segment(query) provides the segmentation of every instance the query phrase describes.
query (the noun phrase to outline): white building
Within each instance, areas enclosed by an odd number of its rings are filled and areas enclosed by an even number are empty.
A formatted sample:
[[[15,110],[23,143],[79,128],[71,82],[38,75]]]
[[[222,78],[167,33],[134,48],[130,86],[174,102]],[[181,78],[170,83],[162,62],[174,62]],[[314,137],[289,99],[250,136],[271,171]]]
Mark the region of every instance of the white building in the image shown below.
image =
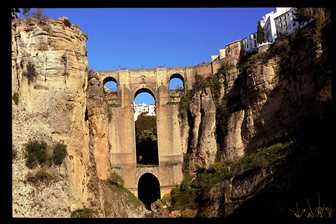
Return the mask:
[[[211,57],[211,61],[214,61],[219,59],[219,55],[212,55]]]
[[[257,40],[257,33],[253,33],[249,35],[243,39],[242,38],[242,42],[245,53],[248,53],[254,50],[257,50],[258,45]]]
[[[225,48],[223,49],[219,49],[219,59],[222,59],[226,57],[226,49]]]
[[[219,55],[212,55],[211,57],[211,61],[214,61],[222,59],[228,57],[239,57],[241,48],[242,41],[240,40],[235,40],[235,41],[228,43],[225,47],[225,48],[219,50]]]
[[[155,105],[153,104],[148,105],[143,103],[144,104],[135,104],[134,107],[134,121],[136,121],[138,117],[141,113],[146,113],[146,116],[156,116],[156,114]]]
[[[294,21],[294,17],[293,12],[294,8],[293,8],[287,12],[280,15],[274,18],[277,35],[278,36],[282,34],[288,34],[292,33],[299,24],[298,23]]]
[[[287,35],[292,33],[297,29],[300,27],[301,28],[302,28],[312,21],[312,19],[308,22],[304,22],[304,23],[300,25],[299,22],[295,21],[295,16],[296,8],[291,8],[290,10],[285,13],[280,15],[274,19],[277,32],[277,36],[282,35]]]
[[[277,36],[276,27],[274,19],[279,16],[287,12],[292,8],[289,7],[278,7],[273,11],[264,15],[260,21],[260,23],[264,30],[264,41],[268,42],[269,43],[273,43],[275,40]]]
[[[225,51],[227,51],[227,47],[226,47],[222,49],[219,49],[219,55],[212,55],[211,57],[211,61],[219,60],[225,58],[227,56],[227,52]]]

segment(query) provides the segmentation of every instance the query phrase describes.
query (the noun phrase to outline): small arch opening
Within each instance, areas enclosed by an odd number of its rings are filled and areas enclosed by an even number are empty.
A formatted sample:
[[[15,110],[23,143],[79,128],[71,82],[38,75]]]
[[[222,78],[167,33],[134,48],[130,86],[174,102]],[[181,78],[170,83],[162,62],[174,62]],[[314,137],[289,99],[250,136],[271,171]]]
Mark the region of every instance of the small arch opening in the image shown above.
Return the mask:
[[[160,184],[158,179],[153,174],[149,173],[144,173],[140,178],[138,184],[138,198],[144,203],[146,208],[151,211],[151,203],[155,202],[156,200],[161,198],[160,191]]]
[[[105,93],[114,93],[118,92],[118,84],[116,80],[112,77],[109,77],[105,78],[103,82],[104,90]]]
[[[177,74],[173,74],[170,78],[169,85],[169,90],[183,90],[185,89],[185,85],[183,76],[179,74],[175,73]]]

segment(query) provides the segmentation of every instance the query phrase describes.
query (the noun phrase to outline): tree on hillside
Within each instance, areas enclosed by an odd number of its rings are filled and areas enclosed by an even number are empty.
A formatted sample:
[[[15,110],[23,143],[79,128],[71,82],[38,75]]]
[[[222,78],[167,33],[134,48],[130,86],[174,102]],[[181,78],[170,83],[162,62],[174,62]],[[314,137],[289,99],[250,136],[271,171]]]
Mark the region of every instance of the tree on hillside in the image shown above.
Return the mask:
[[[260,44],[264,42],[264,30],[260,23],[260,21],[258,21],[257,34],[257,40],[258,44]]]
[[[39,19],[39,20],[43,19],[44,15],[43,14],[43,8],[37,8],[36,12],[34,12],[33,16]]]
[[[29,11],[30,13],[31,8],[23,8],[22,10],[22,14],[26,16],[29,16]]]
[[[32,8],[22,8],[22,15],[27,16],[25,17],[29,17],[31,16],[39,19],[40,20],[44,19],[46,17],[43,14],[43,8],[38,8],[34,11],[32,11]]]
[[[156,142],[157,138],[156,118],[155,116],[145,116],[147,115],[143,113],[139,115],[138,118],[135,123],[136,131],[136,135],[137,143],[139,143],[147,139],[151,139]]]

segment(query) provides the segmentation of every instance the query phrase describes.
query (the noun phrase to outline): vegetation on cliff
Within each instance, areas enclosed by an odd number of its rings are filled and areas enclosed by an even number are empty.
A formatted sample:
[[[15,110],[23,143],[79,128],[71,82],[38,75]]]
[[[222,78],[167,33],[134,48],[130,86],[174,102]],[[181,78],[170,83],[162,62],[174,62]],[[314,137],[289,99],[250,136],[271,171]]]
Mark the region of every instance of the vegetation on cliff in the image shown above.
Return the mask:
[[[31,169],[35,168],[38,165],[50,166],[51,165],[51,161],[53,161],[55,165],[61,165],[67,154],[66,147],[67,146],[61,143],[56,143],[54,147],[53,146],[52,154],[50,155],[47,150],[48,146],[46,142],[42,141],[40,142],[36,140],[32,141],[31,141],[26,144],[26,151],[27,155],[26,160],[26,166]]]
[[[152,141],[156,141],[157,140],[157,136],[156,117],[154,116],[147,116],[145,115],[147,114],[143,113],[139,115],[138,118],[135,123],[136,133],[136,137],[137,143],[140,143],[146,140],[151,139]]]
[[[98,217],[98,211],[94,209],[89,208],[86,208],[82,209],[78,209],[72,212],[71,214],[71,218],[93,218]]]
[[[125,187],[124,186],[124,181],[121,176],[116,173],[117,172],[112,172],[109,177],[107,181],[107,185],[111,191],[122,194],[127,200],[129,203],[130,204],[134,204],[138,206],[139,206],[143,205],[141,201],[131,192]]]
[[[197,174],[194,178],[188,174],[185,174],[181,185],[174,188],[170,194],[170,199],[171,209],[188,209],[186,208],[196,209],[203,206],[208,197],[207,192],[217,184],[227,179],[237,178],[239,176],[243,176],[250,172],[261,171],[266,174],[272,172],[275,166],[279,166],[285,158],[286,158],[292,153],[296,146],[295,141],[291,140],[286,142],[274,144],[268,147],[262,148],[255,152],[236,161],[230,161],[223,163],[217,162],[209,169],[198,170]]]

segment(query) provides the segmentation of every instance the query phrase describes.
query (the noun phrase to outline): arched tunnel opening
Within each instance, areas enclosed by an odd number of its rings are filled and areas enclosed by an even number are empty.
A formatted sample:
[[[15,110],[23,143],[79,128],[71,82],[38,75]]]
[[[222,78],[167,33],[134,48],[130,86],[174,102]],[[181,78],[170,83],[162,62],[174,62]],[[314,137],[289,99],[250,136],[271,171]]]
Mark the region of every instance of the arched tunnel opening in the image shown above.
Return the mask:
[[[157,128],[155,104],[155,100],[154,95],[150,90],[146,89],[139,89],[135,94],[134,105],[135,132],[136,146],[136,158],[137,164],[146,165],[159,165],[157,135]]]
[[[154,175],[149,173],[144,173],[140,178],[138,184],[138,197],[145,205],[146,209],[151,210],[151,203],[155,202],[158,199],[160,199],[160,184],[158,180]]]

